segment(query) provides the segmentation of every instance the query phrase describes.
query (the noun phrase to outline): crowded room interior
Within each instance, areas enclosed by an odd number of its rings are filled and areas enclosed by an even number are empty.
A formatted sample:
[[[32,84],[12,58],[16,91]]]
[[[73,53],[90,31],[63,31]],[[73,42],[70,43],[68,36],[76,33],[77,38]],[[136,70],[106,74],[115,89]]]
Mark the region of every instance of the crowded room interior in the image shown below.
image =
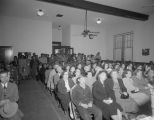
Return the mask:
[[[0,120],[154,120],[154,31],[154,0],[0,0]]]

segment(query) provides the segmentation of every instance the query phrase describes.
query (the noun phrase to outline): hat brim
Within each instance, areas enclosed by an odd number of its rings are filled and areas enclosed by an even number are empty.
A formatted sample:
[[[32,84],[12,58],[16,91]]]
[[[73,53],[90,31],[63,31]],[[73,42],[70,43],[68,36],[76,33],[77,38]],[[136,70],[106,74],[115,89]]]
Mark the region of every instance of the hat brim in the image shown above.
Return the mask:
[[[18,104],[15,102],[11,102],[10,105],[10,111],[12,112],[8,113],[5,113],[2,107],[0,110],[0,115],[4,118],[10,118],[14,116],[17,112],[18,108]]]

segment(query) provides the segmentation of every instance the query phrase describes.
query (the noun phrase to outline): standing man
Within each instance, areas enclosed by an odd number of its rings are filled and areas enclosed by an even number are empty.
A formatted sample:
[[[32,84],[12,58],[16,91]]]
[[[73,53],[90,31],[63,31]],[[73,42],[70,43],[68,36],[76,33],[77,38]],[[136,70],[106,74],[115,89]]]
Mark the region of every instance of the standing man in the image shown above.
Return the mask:
[[[10,72],[6,71],[1,71],[0,74],[0,112],[1,110],[0,115],[0,120],[21,120],[21,118],[23,115],[23,113],[18,109],[14,114],[10,116],[9,114],[8,116],[6,111],[4,112],[6,112],[4,116],[4,113],[2,112],[3,110],[1,109],[4,109],[8,103],[15,103],[17,106],[18,98],[19,100],[18,88],[16,84],[14,83],[9,82],[10,78]]]
[[[50,71],[47,82],[47,87],[49,90],[51,94],[52,92],[52,90],[53,92],[55,87],[54,84],[54,77],[56,74],[56,70],[58,66],[59,68],[59,65],[55,64],[57,65],[54,65],[53,69]]]
[[[84,77],[80,77],[78,78],[77,79],[77,85],[72,89],[72,93],[71,94],[72,100],[75,105],[76,106],[78,111],[80,115],[83,120],[92,120],[92,117],[91,119],[90,114],[93,114],[94,116],[94,120],[102,120],[102,111],[97,107],[93,104],[93,100],[91,91],[89,87],[89,85],[88,87],[85,83],[85,79]]]

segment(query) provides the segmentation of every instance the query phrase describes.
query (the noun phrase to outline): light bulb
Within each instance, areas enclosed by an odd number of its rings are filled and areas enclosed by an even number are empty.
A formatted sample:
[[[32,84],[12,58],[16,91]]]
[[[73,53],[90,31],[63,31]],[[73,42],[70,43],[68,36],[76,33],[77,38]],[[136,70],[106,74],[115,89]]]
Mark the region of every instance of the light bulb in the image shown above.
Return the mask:
[[[96,23],[99,24],[103,23],[102,22],[102,19],[101,18],[97,18],[97,19]]]
[[[38,17],[39,16],[43,16],[44,15],[44,11],[42,9],[38,9],[37,12]]]
[[[60,24],[58,27],[58,30],[62,30],[62,26]]]

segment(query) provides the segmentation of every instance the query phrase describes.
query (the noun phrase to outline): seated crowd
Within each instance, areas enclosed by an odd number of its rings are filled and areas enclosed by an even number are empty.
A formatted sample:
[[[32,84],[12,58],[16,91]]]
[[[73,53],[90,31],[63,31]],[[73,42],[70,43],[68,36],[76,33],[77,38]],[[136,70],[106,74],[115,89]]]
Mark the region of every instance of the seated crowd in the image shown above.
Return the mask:
[[[75,114],[72,111],[72,107],[76,106],[75,107],[78,112],[80,116],[83,120],[91,120],[92,118],[96,120],[122,120],[122,117],[125,117],[125,119],[129,119],[130,115],[133,115],[134,118],[138,112],[140,107],[150,101],[150,89],[152,89],[154,85],[154,68],[153,64],[137,64],[130,62],[125,63],[119,62],[101,60],[100,53],[93,55],[89,55],[87,56],[83,54],[73,55],[56,55],[49,58],[47,63],[42,63],[37,59],[33,56],[30,62],[31,74],[33,79],[41,80],[52,95],[54,95],[56,99],[59,103],[64,111],[64,113],[70,115],[71,118],[75,117],[69,113]],[[93,113],[93,116],[89,115]]]

